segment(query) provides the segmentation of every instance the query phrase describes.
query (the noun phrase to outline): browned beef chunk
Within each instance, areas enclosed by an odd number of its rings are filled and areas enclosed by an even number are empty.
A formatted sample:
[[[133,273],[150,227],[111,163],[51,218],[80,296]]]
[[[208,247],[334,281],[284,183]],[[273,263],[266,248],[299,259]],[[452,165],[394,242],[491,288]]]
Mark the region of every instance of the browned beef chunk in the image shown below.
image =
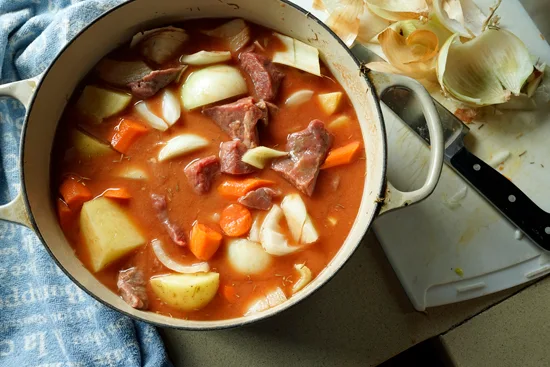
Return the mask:
[[[248,164],[241,161],[242,157],[247,150],[247,147],[243,143],[238,140],[232,140],[234,141],[225,142],[220,145],[220,153],[219,153],[221,164],[221,172],[235,175],[239,175],[251,173],[256,171],[256,168]]]
[[[183,66],[179,67],[171,68],[160,70],[155,70],[139,80],[128,84],[131,89],[131,93],[137,98],[142,99],[146,99],[155,95],[158,91],[174,81],[178,76],[182,70]]]
[[[266,57],[251,51],[247,51],[242,53],[241,52],[239,59],[241,68],[249,75],[254,85],[256,96],[259,100],[271,101],[276,98],[279,86],[285,74],[282,72]]]
[[[157,214],[157,218],[161,221],[168,233],[173,242],[180,246],[185,246],[186,242],[185,231],[180,227],[176,224],[170,221],[168,214],[166,198],[164,195],[152,194],[151,197],[153,203],[153,207]]]
[[[146,282],[142,272],[133,266],[132,268],[120,271],[117,278],[117,286],[122,299],[129,305],[134,308],[143,310],[148,308],[148,299],[146,291]]]
[[[219,158],[214,155],[196,160],[187,165],[184,170],[186,177],[196,193],[200,195],[205,194],[209,192],[215,175],[220,171],[220,162]]]
[[[243,196],[238,199],[238,202],[243,205],[253,209],[264,210],[269,210],[272,206],[272,202],[273,198],[279,196],[280,193],[270,188],[262,187],[255,190],[249,192]]]
[[[209,117],[225,132],[233,139],[240,139],[247,147],[252,148],[258,146],[259,140],[256,124],[260,120],[267,121],[268,115],[268,108],[265,102],[260,102],[255,105],[252,97],[246,97],[235,102],[219,106],[212,107],[204,109],[202,113]]]
[[[278,172],[298,189],[310,197],[314,190],[320,167],[324,162],[332,143],[333,137],[325,128],[324,124],[319,120],[312,120],[306,129],[292,134],[288,138],[287,145],[287,149],[290,153],[290,157],[277,159],[272,162],[272,169]]]

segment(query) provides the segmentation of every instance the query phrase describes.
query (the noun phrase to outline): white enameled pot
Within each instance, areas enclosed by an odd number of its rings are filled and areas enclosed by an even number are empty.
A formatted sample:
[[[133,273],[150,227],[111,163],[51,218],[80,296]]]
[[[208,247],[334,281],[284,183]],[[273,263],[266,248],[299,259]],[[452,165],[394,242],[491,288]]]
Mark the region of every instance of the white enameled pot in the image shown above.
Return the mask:
[[[403,207],[422,200],[432,193],[440,176],[443,158],[443,139],[437,113],[429,94],[416,82],[408,78],[392,76],[399,84],[416,92],[422,102],[431,137],[431,158],[428,177],[422,188],[412,192],[401,192],[386,182],[386,141],[384,125],[378,98],[369,80],[361,75],[359,63],[344,44],[321,22],[306,11],[285,0],[134,0],[115,7],[90,24],[68,44],[44,73],[39,77],[0,86],[0,94],[17,98],[28,108],[21,139],[20,160],[21,193],[11,202],[0,207],[0,219],[19,223],[32,228],[41,239],[49,253],[72,280],[88,293],[105,304],[135,318],[162,326],[190,329],[214,329],[243,325],[269,317],[299,302],[317,290],[333,276],[350,257],[377,216],[385,212]],[[221,18],[240,17],[303,41],[319,49],[321,57],[350,97],[359,119],[366,149],[366,162],[367,177],[363,190],[359,213],[343,246],[326,268],[303,290],[282,304],[259,314],[227,320],[213,321],[195,321],[172,318],[131,308],[122,299],[99,282],[82,264],[67,241],[58,223],[50,185],[50,161],[56,127],[68,100],[77,84],[102,57],[128,40],[139,31],[193,18]]]

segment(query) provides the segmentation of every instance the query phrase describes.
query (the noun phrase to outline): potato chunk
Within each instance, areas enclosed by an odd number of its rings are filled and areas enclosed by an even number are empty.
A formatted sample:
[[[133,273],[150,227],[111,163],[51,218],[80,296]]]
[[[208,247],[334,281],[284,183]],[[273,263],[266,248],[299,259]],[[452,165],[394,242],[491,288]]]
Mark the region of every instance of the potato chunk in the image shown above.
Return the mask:
[[[80,215],[80,226],[83,238],[89,252],[91,261],[92,271],[97,272],[101,270],[109,264],[127,254],[141,245],[145,244],[146,240],[140,233],[136,225],[132,222],[127,214],[115,203],[109,199],[102,197],[84,203]]]
[[[191,311],[200,309],[204,307],[213,299],[217,292],[219,285],[219,274],[214,272],[206,273],[182,274],[174,274],[152,278],[150,283],[155,294],[165,303],[173,307],[183,311]]]
[[[125,93],[107,89],[89,85],[85,87],[81,95],[76,104],[78,110],[83,114],[93,119],[95,123],[100,123],[104,119],[123,111],[128,106],[131,101],[131,96]]]
[[[332,92],[334,93],[319,94],[318,97],[320,105],[323,110],[327,115],[331,115],[336,112],[340,104],[343,94],[340,92]]]
[[[85,133],[78,130],[74,130],[72,135],[72,139],[74,146],[79,153],[83,157],[90,158],[102,156],[110,153],[114,153],[114,150],[108,145],[99,141]]]

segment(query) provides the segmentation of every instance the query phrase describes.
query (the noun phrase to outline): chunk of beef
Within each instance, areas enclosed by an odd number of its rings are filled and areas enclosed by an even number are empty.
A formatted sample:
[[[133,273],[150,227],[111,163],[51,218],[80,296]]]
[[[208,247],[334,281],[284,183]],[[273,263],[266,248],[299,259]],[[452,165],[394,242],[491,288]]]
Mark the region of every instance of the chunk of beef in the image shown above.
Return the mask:
[[[239,59],[241,68],[249,75],[253,83],[256,95],[259,100],[271,101],[271,100],[275,99],[281,82],[285,75],[266,57],[251,51],[247,51],[242,53],[241,52]]]
[[[219,158],[214,155],[196,160],[187,165],[184,170],[186,177],[196,193],[200,195],[205,194],[209,192],[215,175],[220,171],[220,162]]]
[[[312,120],[306,129],[292,134],[288,138],[287,145],[287,149],[290,153],[290,157],[277,159],[272,162],[272,169],[278,172],[298,189],[310,197],[314,190],[320,167],[324,162],[332,143],[333,137],[326,129],[323,123],[319,120]]]
[[[153,203],[153,207],[157,214],[157,218],[161,221],[168,233],[173,242],[180,246],[185,246],[186,242],[185,231],[176,224],[170,221],[168,214],[166,197],[164,195],[152,194],[151,197]]]
[[[128,86],[131,90],[132,95],[140,99],[146,99],[155,95],[158,91],[174,81],[178,77],[184,66],[179,67],[171,68],[160,70],[155,70],[150,73],[141,79],[137,81],[129,83]]]
[[[259,140],[256,124],[259,120],[263,120],[267,122],[268,116],[268,108],[266,104],[261,102],[254,104],[253,97],[246,97],[235,102],[219,106],[212,107],[204,109],[202,113],[210,118],[225,132],[233,139],[240,139],[247,147],[252,148],[258,146]]]
[[[280,193],[270,188],[262,187],[255,190],[249,192],[243,196],[238,199],[239,203],[245,206],[253,209],[264,210],[269,210],[272,206],[272,202],[273,198],[279,196]]]
[[[256,171],[256,168],[246,163],[242,162],[242,157],[247,150],[247,147],[243,143],[238,140],[232,140],[234,141],[225,142],[220,145],[220,153],[219,153],[221,164],[221,172],[236,175],[248,174]]]
[[[133,266],[132,268],[120,271],[117,278],[117,287],[122,298],[127,304],[134,308],[143,310],[148,308],[148,299],[146,291],[146,282],[142,272]]]

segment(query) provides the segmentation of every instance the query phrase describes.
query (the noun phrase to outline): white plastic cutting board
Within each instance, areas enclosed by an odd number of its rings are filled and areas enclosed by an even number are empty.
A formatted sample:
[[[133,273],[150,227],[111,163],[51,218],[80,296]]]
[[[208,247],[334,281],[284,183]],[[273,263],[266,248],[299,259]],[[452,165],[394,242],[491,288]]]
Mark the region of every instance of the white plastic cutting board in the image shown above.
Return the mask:
[[[440,183],[431,197],[412,207],[385,215],[375,222],[374,228],[388,258],[415,308],[421,312],[429,307],[475,298],[527,282],[550,272],[550,253],[544,253],[528,240],[448,167],[444,167]],[[486,162],[496,166],[542,208],[550,212],[550,198],[548,187],[550,183],[550,118],[548,114],[536,119],[529,113],[511,113],[499,117],[479,128],[482,124],[473,124],[466,143],[471,151]],[[428,149],[400,120],[388,114],[385,118],[388,136],[389,150],[388,176],[394,185],[401,189],[414,189],[423,182],[429,155]],[[531,53],[550,65],[550,47],[519,2],[515,0],[504,0],[498,12],[503,27],[510,30],[525,42]],[[322,20],[327,18],[325,13],[310,9],[312,0],[295,0],[297,4],[310,11]],[[479,6],[486,9],[493,4],[494,0],[476,0]]]

